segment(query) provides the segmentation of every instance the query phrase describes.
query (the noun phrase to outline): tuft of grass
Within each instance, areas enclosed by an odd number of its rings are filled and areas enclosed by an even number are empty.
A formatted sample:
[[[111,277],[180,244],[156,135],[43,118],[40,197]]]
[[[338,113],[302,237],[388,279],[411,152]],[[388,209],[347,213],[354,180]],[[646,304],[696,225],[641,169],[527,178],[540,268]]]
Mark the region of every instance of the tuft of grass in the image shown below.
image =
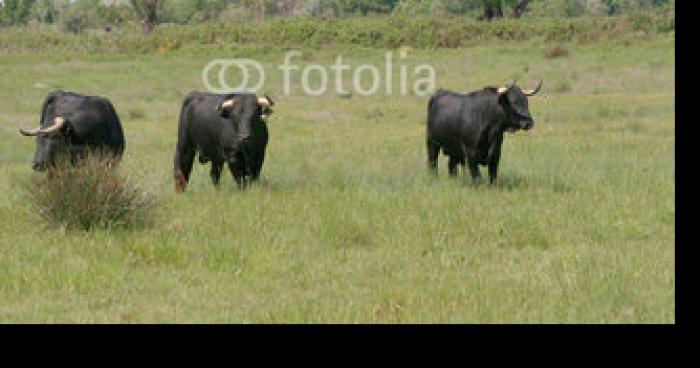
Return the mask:
[[[456,33],[443,30],[437,30],[435,33],[435,46],[442,48],[456,48],[460,46],[462,41],[462,36]]]
[[[132,109],[128,111],[128,118],[134,120],[144,119],[146,116],[146,112],[140,109]]]
[[[544,55],[545,59],[552,59],[569,56],[569,50],[562,45],[558,45],[554,47],[546,50],[545,49]]]
[[[109,228],[120,227],[129,228],[145,225],[149,220],[156,203],[155,197],[119,174],[114,159],[102,153],[89,153],[82,159],[73,164],[64,156],[60,157],[55,164],[47,170],[46,175],[32,177],[24,188],[24,194],[33,211],[49,223],[68,229],[90,230],[94,228]]]
[[[572,91],[572,88],[571,83],[567,80],[560,80],[555,83],[551,89],[554,93],[567,93]]]

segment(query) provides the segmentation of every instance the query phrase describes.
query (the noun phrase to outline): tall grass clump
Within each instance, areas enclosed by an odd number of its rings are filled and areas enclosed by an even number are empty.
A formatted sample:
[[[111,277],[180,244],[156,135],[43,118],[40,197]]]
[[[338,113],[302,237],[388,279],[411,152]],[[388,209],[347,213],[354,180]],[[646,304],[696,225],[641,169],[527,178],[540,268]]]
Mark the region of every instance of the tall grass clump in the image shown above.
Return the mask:
[[[555,46],[555,47],[545,50],[544,55],[545,59],[552,59],[556,58],[565,57],[569,55],[569,53],[568,49],[563,46],[559,45]]]
[[[47,222],[68,229],[90,230],[94,228],[113,228],[117,227],[128,228],[143,226],[149,222],[156,203],[155,196],[144,190],[127,178],[119,174],[117,165],[109,156],[99,153],[90,153],[72,165],[67,158],[59,158],[55,164],[47,170],[45,175],[32,177],[23,189],[24,196],[31,207],[32,213],[37,215]]]

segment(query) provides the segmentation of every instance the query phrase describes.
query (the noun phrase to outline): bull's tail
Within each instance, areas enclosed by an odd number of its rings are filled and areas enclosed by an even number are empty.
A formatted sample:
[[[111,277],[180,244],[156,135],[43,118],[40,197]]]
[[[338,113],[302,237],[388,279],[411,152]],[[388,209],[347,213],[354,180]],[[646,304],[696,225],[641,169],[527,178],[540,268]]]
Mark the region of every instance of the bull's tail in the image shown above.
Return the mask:
[[[191,95],[188,95],[183,102],[181,108],[180,115],[179,113],[178,126],[182,127],[185,122],[187,107],[188,106],[191,99]]]
[[[427,114],[427,125],[430,126],[432,125],[435,114],[434,112],[434,108],[438,96],[437,92],[430,97],[428,105]]]
[[[116,157],[121,157],[125,149],[126,142],[123,131],[122,125],[118,115],[113,105],[109,100],[105,98],[105,104],[104,104],[107,114],[115,119],[112,126],[116,139],[118,143],[114,149],[114,153]]]
[[[188,141],[187,132],[188,108],[193,97],[190,93],[183,102],[180,113],[178,123],[178,136],[176,146],[176,151],[174,157],[174,177],[175,191],[180,192],[184,191],[187,185],[192,168],[195,153],[191,143]]]

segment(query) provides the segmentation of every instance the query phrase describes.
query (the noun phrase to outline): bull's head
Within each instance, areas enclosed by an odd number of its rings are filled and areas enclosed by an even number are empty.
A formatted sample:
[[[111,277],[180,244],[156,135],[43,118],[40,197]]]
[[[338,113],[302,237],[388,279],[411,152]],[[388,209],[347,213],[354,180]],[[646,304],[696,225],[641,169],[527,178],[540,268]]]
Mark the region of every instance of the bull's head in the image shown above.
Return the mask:
[[[506,130],[512,132],[519,129],[528,130],[534,126],[534,122],[529,111],[527,97],[535,95],[541,90],[542,84],[542,79],[540,79],[537,85],[534,89],[526,90],[522,90],[512,82],[508,83],[504,86],[497,89],[498,103],[502,106],[505,111],[507,116],[506,123]]]
[[[273,113],[271,107],[275,104],[269,96],[259,97],[253,94],[240,94],[227,99],[217,106],[217,110],[223,118],[231,120],[233,123],[234,138],[239,143],[245,143],[251,135],[253,123],[257,121],[265,118]]]
[[[36,136],[36,144],[35,155],[32,164],[33,169],[39,171],[45,170],[48,165],[52,164],[59,153],[69,148],[70,142],[70,137],[72,133],[72,126],[69,120],[62,117],[55,117],[52,119],[47,120],[45,124],[29,131],[20,128],[20,133],[25,136]]]
[[[229,156],[240,147],[246,147],[251,135],[254,131],[252,126],[273,113],[270,107],[275,104],[269,96],[259,97],[254,94],[239,94],[229,97],[216,107],[216,109],[223,119],[229,120],[232,124],[226,126],[221,138],[225,153],[224,156]]]

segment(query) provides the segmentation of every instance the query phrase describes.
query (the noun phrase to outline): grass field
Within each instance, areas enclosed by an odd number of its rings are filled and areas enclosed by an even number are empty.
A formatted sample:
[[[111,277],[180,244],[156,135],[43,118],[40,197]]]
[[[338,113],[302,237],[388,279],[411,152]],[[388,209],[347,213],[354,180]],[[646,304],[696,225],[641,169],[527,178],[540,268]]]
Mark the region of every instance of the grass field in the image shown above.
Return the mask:
[[[427,96],[340,97],[331,92],[317,98],[299,95],[297,70],[292,95],[284,96],[278,66],[287,50],[277,47],[186,48],[148,55],[72,54],[68,53],[0,54],[0,322],[61,322],[406,323],[671,323],[675,322],[674,33],[639,40],[559,44],[540,40],[489,42],[456,49],[408,50],[405,63],[428,63],[436,66],[438,86],[464,92],[516,78],[528,89],[539,76],[545,79],[542,94],[529,100],[535,129],[505,136],[498,185],[475,187],[462,179],[447,178],[445,158],[441,156],[438,179],[428,176],[424,143]],[[53,87],[110,97],[122,119],[128,145],[120,169],[159,197],[159,207],[152,227],[130,230],[63,231],[39,222],[18,189],[30,175],[35,140],[19,136],[17,128],[36,126],[43,97]],[[270,72],[265,91],[276,97],[275,113],[269,120],[271,138],[260,184],[245,191],[237,191],[228,171],[219,190],[212,188],[207,167],[196,164],[188,192],[176,197],[172,187],[172,165],[180,104],[188,91],[203,89],[199,73],[210,59],[246,57],[262,61]],[[332,64],[338,54],[350,65],[365,63],[384,65],[384,49],[334,46],[324,49],[305,49],[296,63]],[[558,44],[570,52],[565,56],[549,59],[544,54]]]

